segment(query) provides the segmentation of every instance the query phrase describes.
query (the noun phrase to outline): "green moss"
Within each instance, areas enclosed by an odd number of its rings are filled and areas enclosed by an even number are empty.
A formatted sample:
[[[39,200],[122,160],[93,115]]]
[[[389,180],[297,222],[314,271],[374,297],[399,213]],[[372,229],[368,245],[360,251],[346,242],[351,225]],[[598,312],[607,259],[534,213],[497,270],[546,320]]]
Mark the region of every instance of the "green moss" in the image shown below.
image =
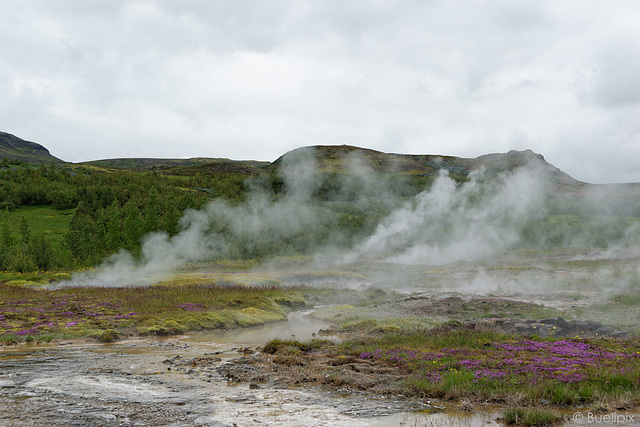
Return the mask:
[[[309,305],[301,293],[291,293],[286,295],[280,296],[273,298],[274,302],[285,309],[286,311],[290,311],[302,309],[306,308]]]

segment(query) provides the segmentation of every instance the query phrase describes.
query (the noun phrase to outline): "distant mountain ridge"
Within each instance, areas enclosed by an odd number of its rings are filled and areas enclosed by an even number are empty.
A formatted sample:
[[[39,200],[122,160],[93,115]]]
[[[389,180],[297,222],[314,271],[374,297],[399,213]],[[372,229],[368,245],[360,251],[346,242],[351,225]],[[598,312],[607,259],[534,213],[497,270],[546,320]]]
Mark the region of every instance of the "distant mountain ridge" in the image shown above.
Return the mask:
[[[527,150],[488,154],[473,158],[428,154],[405,154],[387,153],[371,149],[347,145],[318,145],[298,148],[285,153],[273,162],[199,157],[186,159],[135,158],[105,159],[78,163],[97,167],[136,170],[153,170],[161,172],[182,175],[188,175],[197,173],[210,174],[227,173],[245,175],[254,175],[265,171],[276,171],[288,159],[295,159],[297,155],[313,155],[319,171],[333,173],[348,173],[355,167],[364,166],[378,173],[431,175],[442,169],[448,170],[451,176],[463,178],[475,170],[482,168],[491,173],[506,171],[530,164],[541,166],[563,192],[572,192],[579,193],[587,186],[607,188],[625,192],[632,190],[635,194],[640,183],[602,185],[585,183],[575,179],[547,162],[542,155]],[[24,140],[8,133],[0,132],[0,159],[19,160],[31,163],[67,163],[54,156],[42,145]]]
[[[24,161],[28,163],[64,163],[62,160],[50,154],[49,150],[38,143],[27,141],[8,133],[0,132],[0,159]]]
[[[464,158],[451,156],[416,154],[402,154],[388,153],[346,145],[340,146],[320,146],[304,147],[293,150],[285,154],[272,163],[279,166],[289,158],[295,158],[302,155],[306,151],[312,154],[319,170],[330,172],[346,172],[355,167],[364,166],[379,173],[418,174],[434,174],[441,169],[445,169],[453,176],[468,176],[472,171],[483,168],[490,173],[498,173],[529,165],[536,165],[555,181],[557,185],[564,187],[578,187],[585,184],[573,178],[547,162],[543,156],[530,150],[517,151],[513,150],[506,153],[496,153],[480,156],[476,158]]]

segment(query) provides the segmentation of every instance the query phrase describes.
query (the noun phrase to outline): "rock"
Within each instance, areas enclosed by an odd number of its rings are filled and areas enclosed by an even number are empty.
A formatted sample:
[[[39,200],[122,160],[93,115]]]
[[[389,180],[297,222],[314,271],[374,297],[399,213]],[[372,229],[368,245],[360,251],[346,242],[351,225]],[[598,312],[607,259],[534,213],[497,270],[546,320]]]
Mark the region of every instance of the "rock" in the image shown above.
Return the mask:
[[[577,331],[582,332],[587,332],[594,331],[598,329],[602,326],[602,324],[598,322],[590,321],[579,320],[574,322]]]
[[[614,331],[614,329],[608,326],[602,326],[593,332],[596,332],[594,333],[600,336],[604,336],[612,334]]]
[[[625,331],[613,331],[609,336],[613,338],[623,338],[627,336],[629,332]]]
[[[513,327],[516,331],[517,332],[523,334],[530,334],[531,326],[525,323],[517,323],[513,325]]]
[[[570,323],[563,318],[562,317],[558,317],[555,324],[560,327],[568,331],[575,330],[575,326]]]

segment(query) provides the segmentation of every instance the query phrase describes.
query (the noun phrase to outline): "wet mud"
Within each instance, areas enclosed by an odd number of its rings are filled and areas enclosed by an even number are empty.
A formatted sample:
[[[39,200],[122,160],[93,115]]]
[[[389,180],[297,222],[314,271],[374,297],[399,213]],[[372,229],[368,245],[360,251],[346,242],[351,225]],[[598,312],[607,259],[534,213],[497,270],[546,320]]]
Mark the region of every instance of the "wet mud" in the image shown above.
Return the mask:
[[[112,344],[62,343],[43,346],[23,345],[2,348],[0,354],[0,425],[17,426],[297,426],[395,426],[423,411],[424,415],[443,409],[434,401],[411,401],[347,389],[323,390],[317,387],[302,387],[281,383],[256,386],[255,382],[238,382],[229,378],[227,366],[234,366],[256,354],[258,346],[273,336],[288,338],[293,335],[306,340],[327,323],[297,315],[287,324],[195,335],[178,339],[133,339]]]

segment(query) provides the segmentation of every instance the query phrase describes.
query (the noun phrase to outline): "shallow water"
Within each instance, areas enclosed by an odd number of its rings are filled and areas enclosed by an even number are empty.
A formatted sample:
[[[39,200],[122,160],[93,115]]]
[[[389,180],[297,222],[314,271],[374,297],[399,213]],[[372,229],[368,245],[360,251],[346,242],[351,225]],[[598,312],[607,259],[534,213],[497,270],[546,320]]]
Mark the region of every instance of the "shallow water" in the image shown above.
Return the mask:
[[[212,369],[205,374],[186,369],[182,371],[168,369],[165,361],[178,357],[183,361],[215,353],[222,363],[239,355],[235,348],[261,345],[271,338],[290,338],[291,334],[302,340],[329,324],[296,313],[288,324],[273,324],[262,327],[169,339],[130,340],[112,344],[23,345],[3,348],[0,355],[0,425],[24,426],[41,425],[169,425],[176,426],[209,425],[214,426],[249,425],[297,426],[301,425],[352,426],[387,426],[408,425],[406,411],[416,408],[416,404],[358,394],[349,395],[325,392],[315,389],[251,389],[248,384],[230,384]],[[418,409],[429,409],[431,405],[423,404]]]
[[[185,342],[216,343],[233,343],[239,345],[260,346],[264,345],[267,341],[277,338],[282,339],[297,339],[302,341],[306,341],[314,338],[314,334],[317,334],[320,329],[326,329],[330,327],[330,323],[315,319],[306,315],[311,311],[300,311],[289,314],[288,321],[268,324],[267,325],[194,334],[184,338]]]
[[[231,384],[212,369],[205,374],[196,372],[168,370],[166,360],[178,357],[183,361],[213,353],[224,363],[231,358],[240,357],[235,348],[258,346],[273,338],[289,339],[292,335],[304,341],[330,324],[308,317],[303,313],[293,313],[289,322],[244,329],[192,335],[175,339],[148,339],[130,340],[112,344],[25,345],[3,348],[0,352],[0,425],[25,426],[101,425],[242,426],[372,426],[379,427],[402,426],[454,426],[465,427],[498,426],[498,414],[494,409],[483,413],[467,413],[445,408],[440,402],[428,401],[420,405],[359,393],[347,394],[307,388],[290,389],[274,388],[251,389],[248,384]],[[594,424],[569,422],[565,425],[608,425],[602,423]]]

